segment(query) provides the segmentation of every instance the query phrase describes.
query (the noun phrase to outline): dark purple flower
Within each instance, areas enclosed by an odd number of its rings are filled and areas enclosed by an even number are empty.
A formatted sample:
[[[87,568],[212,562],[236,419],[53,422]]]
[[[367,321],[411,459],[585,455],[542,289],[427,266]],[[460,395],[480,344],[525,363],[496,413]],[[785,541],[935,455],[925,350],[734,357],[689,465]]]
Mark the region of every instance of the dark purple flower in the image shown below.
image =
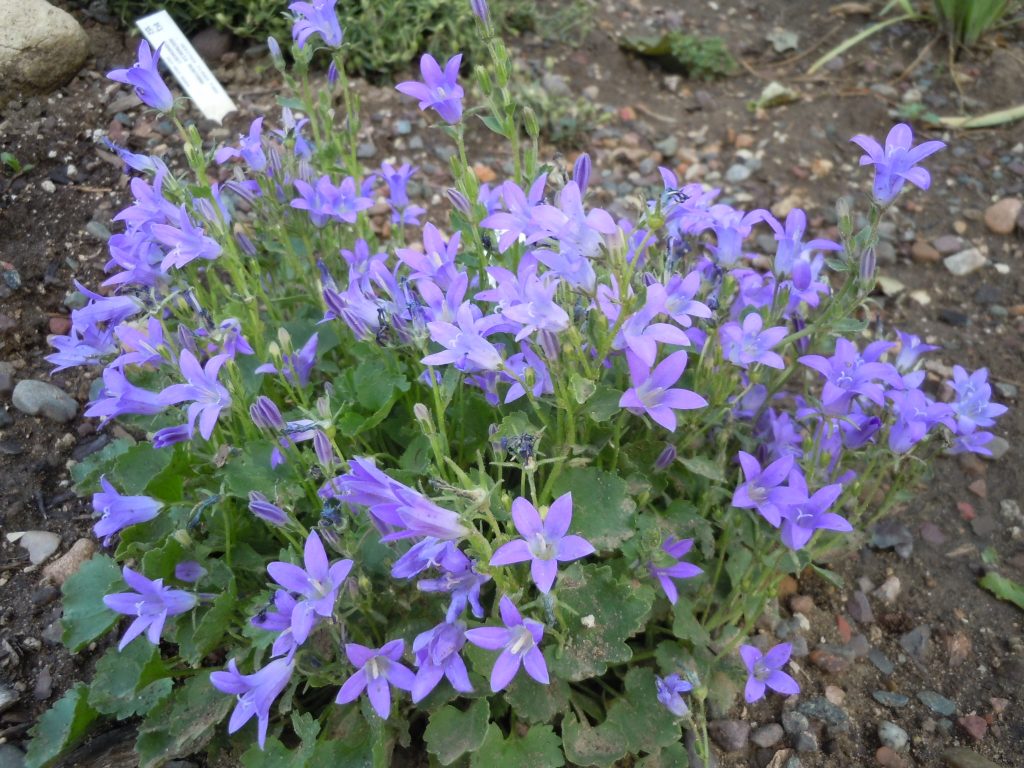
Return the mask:
[[[214,356],[207,361],[205,368],[200,366],[194,354],[185,348],[180,354],[179,365],[180,371],[187,383],[172,385],[163,390],[160,395],[163,402],[169,405],[191,401],[188,410],[188,423],[190,431],[194,433],[196,420],[199,419],[199,431],[204,439],[209,440],[222,410],[231,406],[230,393],[217,379],[220,368],[230,358],[225,354]]]
[[[236,732],[254,716],[258,717],[258,743],[261,749],[264,745],[269,721],[269,710],[274,700],[286,687],[292,674],[294,663],[292,657],[274,659],[260,670],[252,674],[246,675],[239,673],[235,659],[229,660],[227,670],[213,672],[210,677],[211,684],[220,691],[237,697],[237,702],[229,721],[228,734]]]
[[[297,602],[291,616],[291,625],[293,636],[298,644],[305,642],[318,617],[332,617],[340,587],[348,576],[353,566],[353,560],[343,559],[331,564],[319,536],[314,529],[309,535],[304,546],[304,568],[287,562],[275,561],[267,566],[268,573],[278,584],[303,598]]]
[[[94,494],[92,500],[94,512],[100,516],[100,520],[96,523],[93,530],[97,538],[106,539],[114,535],[126,527],[154,519],[163,505],[158,501],[146,496],[122,496],[105,477],[101,476],[100,481],[103,491]]]
[[[572,493],[566,493],[553,501],[543,519],[534,505],[527,498],[519,497],[512,502],[511,515],[517,531],[523,537],[504,544],[495,551],[490,561],[490,566],[505,565],[527,561],[531,561],[531,577],[541,593],[548,594],[555,580],[558,562],[570,562],[588,556],[596,551],[593,545],[578,535],[567,535],[572,518]]]
[[[289,4],[289,10],[297,16],[292,27],[292,37],[300,49],[304,47],[309,37],[315,34],[319,34],[326,45],[332,47],[337,47],[341,45],[343,40],[343,31],[340,26],[335,7],[337,0],[311,0],[311,2],[293,2]]]
[[[154,448],[160,449],[190,440],[194,431],[188,424],[182,424],[169,427],[163,428],[154,433],[151,441]]]
[[[443,73],[437,62],[428,52],[421,57],[420,65],[423,82],[415,81],[400,82],[396,87],[400,92],[419,100],[419,107],[422,111],[432,107],[446,122],[452,124],[459,122],[462,115],[462,100],[465,91],[457,82],[458,74],[462,59],[462,54],[457,54],[447,61]]]
[[[137,60],[130,69],[117,69],[106,74],[109,79],[132,86],[139,99],[149,106],[160,111],[169,111],[173,106],[174,98],[157,71],[162,45],[154,53],[145,39],[139,43]]]
[[[588,153],[584,152],[577,157],[573,169],[572,179],[578,186],[581,196],[585,196],[589,182],[592,168],[592,162]]]
[[[465,636],[470,643],[487,650],[501,650],[492,670],[490,681],[492,692],[498,692],[508,686],[522,665],[533,679],[542,684],[549,684],[549,676],[546,661],[538,646],[544,635],[544,625],[534,620],[524,619],[508,596],[502,596],[498,608],[505,627],[483,627],[467,630]]]
[[[794,468],[789,475],[789,488],[800,496],[796,502],[789,501],[781,511],[782,516],[781,535],[784,544],[794,550],[802,549],[809,541],[816,530],[822,529],[848,533],[854,529],[847,520],[839,515],[827,511],[843,492],[843,486],[837,483],[825,486],[809,496],[805,479],[799,468]]]
[[[773,462],[763,469],[755,457],[741,450],[738,457],[746,480],[736,488],[731,502],[732,506],[743,509],[755,508],[771,525],[777,528],[781,525],[782,517],[781,509],[800,500],[800,495],[781,485],[787,478],[794,465],[794,456],[786,455]]]
[[[784,325],[763,329],[763,317],[756,312],[750,312],[744,319],[742,324],[735,322],[726,323],[720,327],[719,332],[725,358],[740,367],[747,368],[756,362],[779,370],[786,368],[782,356],[770,350],[786,337],[787,329]]]
[[[790,660],[792,647],[788,642],[775,646],[763,655],[760,650],[750,645],[741,645],[739,653],[748,671],[748,679],[745,689],[745,699],[747,703],[754,703],[765,696],[766,688],[770,688],[778,693],[785,695],[794,695],[800,693],[800,687],[794,678],[780,669]]]
[[[358,669],[342,686],[335,700],[338,705],[353,702],[365,689],[374,711],[383,719],[387,719],[391,709],[391,686],[407,691],[411,691],[415,681],[415,674],[400,661],[404,648],[404,640],[398,639],[387,643],[379,649],[373,649],[354,643],[347,643],[345,647],[346,654],[350,662]]]
[[[663,543],[660,551],[652,562],[648,563],[648,569],[651,575],[658,580],[670,603],[675,605],[678,599],[678,591],[673,579],[683,579],[692,578],[704,572],[702,569],[690,563],[680,560],[692,549],[693,539],[677,539],[670,535]]]
[[[249,491],[249,509],[254,515],[263,520],[277,526],[282,526],[287,525],[289,521],[287,513],[280,507],[269,501],[265,495],[257,491]]]
[[[104,604],[115,612],[136,617],[126,631],[118,645],[119,652],[130,642],[145,631],[149,642],[159,646],[160,638],[167,617],[187,612],[196,605],[197,599],[195,595],[181,590],[172,589],[163,585],[163,579],[150,580],[125,565],[122,572],[125,582],[136,591],[112,594],[103,597]]]
[[[912,149],[913,134],[909,125],[902,123],[894,126],[887,135],[884,149],[873,137],[865,135],[854,136],[851,140],[867,153],[860,158],[860,165],[875,164],[873,195],[878,204],[887,205],[893,201],[907,181],[926,191],[930,186],[931,180],[929,172],[923,168],[916,167],[918,163],[946,146],[942,141],[928,141]]]
[[[687,364],[687,355],[685,351],[679,351],[670,355],[652,370],[638,358],[630,354],[626,355],[630,370],[632,386],[620,397],[619,406],[637,414],[645,413],[661,426],[674,433],[677,425],[676,410],[686,410],[706,407],[708,403],[703,397],[690,390],[672,387],[681,377]]]
[[[418,668],[411,691],[413,703],[418,703],[435,688],[443,677],[447,677],[453,688],[462,693],[473,693],[466,666],[459,653],[466,642],[466,625],[460,621],[442,623],[418,635],[414,640],[412,648]]]
[[[249,413],[254,424],[261,429],[283,430],[285,427],[285,422],[276,404],[268,396],[260,395],[250,407]]]
[[[473,12],[485,25],[489,24],[490,19],[489,12],[489,8],[486,0],[470,0],[471,8]]]
[[[658,701],[675,716],[679,718],[686,716],[689,710],[681,694],[691,691],[693,686],[689,682],[682,680],[678,674],[672,674],[663,678],[656,676],[656,693]]]

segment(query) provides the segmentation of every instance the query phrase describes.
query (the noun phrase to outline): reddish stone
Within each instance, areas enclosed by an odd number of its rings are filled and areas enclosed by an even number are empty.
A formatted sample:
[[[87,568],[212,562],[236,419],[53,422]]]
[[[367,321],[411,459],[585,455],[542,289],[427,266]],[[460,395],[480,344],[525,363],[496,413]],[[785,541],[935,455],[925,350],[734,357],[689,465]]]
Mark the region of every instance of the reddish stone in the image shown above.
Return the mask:
[[[808,616],[815,606],[812,598],[806,595],[793,595],[789,600],[789,604],[790,610],[794,613],[801,613]]]
[[[987,499],[987,485],[985,479],[977,479],[968,486],[968,489],[982,499]]]
[[[621,119],[625,121],[631,121],[636,120],[637,115],[634,109],[630,106],[624,106],[618,110],[618,114]]]
[[[57,335],[66,335],[69,331],[71,327],[71,322],[70,318],[62,316],[56,316],[50,318],[48,322],[48,326],[50,333]]]
[[[878,765],[884,768],[907,768],[908,764],[905,758],[890,747],[886,746],[882,746],[876,752],[875,758]]]
[[[963,730],[975,741],[981,741],[986,735],[988,728],[988,724],[985,719],[977,715],[971,714],[959,718],[958,722]]]
[[[957,502],[957,507],[964,521],[971,521],[976,517],[976,513],[972,505],[965,501]]]
[[[823,671],[829,674],[837,674],[845,670],[849,665],[849,661],[842,656],[825,649],[819,648],[811,652],[809,656],[810,662]]]
[[[841,614],[836,616],[837,629],[843,643],[849,643],[852,637],[852,629],[846,618]]]

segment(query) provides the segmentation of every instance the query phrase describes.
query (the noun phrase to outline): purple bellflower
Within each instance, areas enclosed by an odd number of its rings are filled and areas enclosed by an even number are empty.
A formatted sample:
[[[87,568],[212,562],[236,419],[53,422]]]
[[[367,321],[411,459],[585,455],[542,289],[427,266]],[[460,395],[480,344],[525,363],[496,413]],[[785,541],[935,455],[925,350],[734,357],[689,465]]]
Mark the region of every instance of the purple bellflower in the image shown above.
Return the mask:
[[[771,351],[787,334],[787,329],[784,325],[763,329],[763,317],[756,312],[750,312],[743,320],[742,325],[737,322],[724,323],[719,330],[724,357],[736,365],[746,369],[753,364],[758,363],[781,370],[785,368],[785,362],[778,353]]]
[[[94,494],[92,500],[93,509],[100,517],[94,527],[94,534],[99,538],[108,539],[126,527],[154,519],[162,507],[162,503],[147,496],[122,496],[105,477],[101,476],[100,481],[103,491]]]
[[[171,267],[180,268],[197,259],[214,260],[221,254],[221,247],[216,240],[206,235],[202,227],[194,225],[184,205],[178,208],[178,227],[167,224],[153,224],[151,228],[154,237],[170,249],[161,262],[161,269],[165,272]]]
[[[319,34],[326,45],[332,47],[337,47],[341,45],[343,40],[343,31],[340,26],[335,7],[337,0],[311,0],[311,2],[292,2],[289,6],[289,10],[297,16],[292,27],[292,36],[300,49],[304,47],[309,37],[315,34]]]
[[[309,534],[304,547],[304,568],[287,562],[277,561],[268,564],[267,569],[269,574],[278,584],[303,598],[297,602],[291,616],[291,625],[293,636],[298,644],[305,642],[318,617],[328,617],[332,616],[340,587],[348,576],[353,566],[352,559],[342,559],[330,565],[324,547],[315,529]]]
[[[782,511],[789,503],[800,501],[800,496],[783,485],[794,465],[794,456],[788,454],[771,463],[762,470],[761,465],[753,455],[740,450],[738,457],[746,480],[736,488],[731,502],[732,506],[743,509],[755,508],[772,526],[778,528],[782,521]]]
[[[300,350],[293,354],[283,354],[281,371],[272,363],[263,364],[255,369],[255,373],[263,374],[280,373],[289,383],[304,387],[309,383],[311,373],[315,365],[318,346],[318,334],[314,332]]]
[[[483,627],[467,630],[465,636],[470,643],[487,650],[501,650],[492,670],[490,684],[493,692],[501,691],[510,683],[522,665],[533,679],[542,684],[549,684],[550,680],[547,665],[539,646],[544,634],[544,625],[532,619],[524,619],[509,597],[503,596],[499,603],[499,612],[505,627]]]
[[[120,369],[108,366],[103,373],[103,388],[96,400],[91,402],[84,415],[91,418],[99,417],[105,422],[112,418],[126,414],[151,415],[162,412],[168,406],[161,399],[160,394],[135,386],[128,380]]]
[[[468,606],[475,617],[482,619],[484,615],[484,610],[480,600],[481,587],[492,578],[488,575],[479,573],[475,564],[459,550],[453,547],[439,564],[443,571],[442,575],[434,579],[422,579],[417,582],[417,589],[426,592],[447,592],[450,596],[450,602],[446,614],[446,622],[454,622],[459,618]]]
[[[217,150],[214,156],[215,162],[222,164],[232,159],[241,157],[253,171],[260,172],[267,168],[267,158],[262,146],[262,133],[263,115],[252,121],[248,135],[239,137],[239,147],[223,147]]]
[[[658,580],[670,603],[675,605],[678,599],[678,591],[673,579],[686,579],[695,577],[704,571],[697,566],[681,560],[693,547],[693,539],[677,539],[670,535],[663,543],[660,552],[656,554],[655,560],[648,564],[648,569],[651,575]]]
[[[948,404],[935,402],[929,398],[919,389],[914,388],[902,391],[891,390],[888,394],[897,417],[890,429],[888,443],[890,450],[896,453],[905,453],[918,444],[935,425],[942,423],[955,432],[955,425],[952,408]]]
[[[274,641],[271,652],[273,657],[284,656],[291,656],[298,645],[292,632],[291,623],[291,618],[297,602],[293,595],[285,590],[277,590],[272,601],[254,617],[249,621],[252,625],[266,631],[279,633]]]
[[[235,659],[228,660],[227,671],[214,671],[209,678],[211,683],[218,691],[237,696],[237,702],[228,724],[228,734],[234,733],[249,721],[253,716],[257,716],[257,742],[262,750],[264,746],[269,722],[269,710],[274,700],[286,687],[292,674],[294,663],[291,657],[274,659],[260,670],[252,674],[246,675],[239,673]]]
[[[287,525],[289,521],[287,513],[279,506],[269,501],[265,495],[258,491],[249,491],[249,510],[257,517],[275,526],[282,526]]]
[[[106,75],[109,79],[132,86],[139,99],[149,106],[162,112],[170,110],[174,103],[173,96],[158,72],[158,64],[162,46],[153,51],[146,39],[139,43],[137,61],[131,68],[113,70]]]
[[[677,351],[666,358],[652,370],[643,361],[631,354],[626,355],[633,386],[620,397],[619,406],[639,415],[645,413],[661,426],[674,433],[677,425],[676,410],[686,410],[706,407],[708,403],[705,398],[690,390],[672,387],[680,379],[687,364],[687,355],[685,351]]]
[[[775,238],[778,244],[773,266],[773,271],[778,279],[791,275],[796,282],[806,285],[810,283],[810,263],[806,256],[817,251],[842,251],[842,246],[830,240],[824,239],[814,239],[804,244],[803,239],[807,224],[805,211],[795,207],[787,216],[784,225],[773,217],[768,215],[765,219],[775,232]]]
[[[843,492],[843,486],[837,483],[825,486],[809,496],[805,479],[799,468],[794,468],[789,475],[789,487],[799,495],[797,502],[789,502],[782,512],[781,538],[784,544],[794,550],[802,549],[810,540],[816,530],[822,529],[848,533],[854,529],[847,520],[839,515],[827,511]]]
[[[872,136],[856,135],[851,140],[867,153],[860,158],[860,165],[875,164],[875,175],[873,187],[873,196],[879,205],[889,205],[908,181],[924,191],[930,187],[931,180],[929,172],[923,168],[917,167],[918,163],[946,146],[942,141],[929,141],[912,148],[913,135],[909,125],[901,123],[894,126],[887,135],[884,149]]]
[[[197,582],[209,572],[197,561],[183,561],[175,565],[175,578],[186,583],[193,583]]]
[[[753,703],[763,698],[767,687],[782,695],[794,695],[800,693],[800,688],[794,677],[780,670],[789,661],[792,651],[792,647],[788,642],[774,646],[765,654],[752,645],[742,645],[738,651],[748,671],[748,678],[745,688],[745,699],[747,703]]]
[[[375,712],[383,719],[387,719],[391,709],[391,686],[407,691],[411,691],[415,681],[415,674],[400,661],[404,648],[404,640],[398,639],[387,643],[379,649],[373,649],[354,643],[349,643],[344,647],[349,661],[358,669],[342,686],[335,700],[339,705],[353,702],[365,689]]]
[[[418,668],[411,691],[413,703],[418,703],[435,688],[443,677],[447,678],[455,690],[464,693],[471,693],[473,689],[468,676],[468,672],[460,652],[466,642],[466,625],[460,621],[442,623],[418,635],[414,641],[412,648]]]
[[[689,682],[682,680],[678,674],[672,674],[663,678],[655,676],[657,700],[671,713],[678,718],[686,716],[689,709],[681,694],[692,690],[692,686]]]
[[[961,436],[974,432],[977,427],[989,427],[995,425],[995,419],[1007,411],[1007,406],[990,402],[992,392],[991,387],[987,380],[988,374],[987,368],[981,368],[970,374],[961,366],[957,365],[953,368],[953,378],[951,385],[957,396],[951,405],[956,419],[956,430]]]
[[[826,379],[822,392],[822,405],[827,413],[839,414],[847,412],[855,395],[863,395],[877,405],[884,406],[884,388],[876,381],[880,379],[894,387],[902,387],[902,380],[891,364],[868,360],[873,356],[866,351],[863,356],[852,341],[844,338],[837,338],[833,356],[829,358],[818,355],[804,355],[797,359],[800,363],[818,372]]]
[[[433,366],[448,364],[454,364],[455,368],[462,371],[481,370],[489,371],[498,370],[502,365],[502,358],[496,347],[484,338],[496,322],[500,322],[500,317],[477,318],[472,303],[467,301],[459,307],[456,317],[457,324],[441,321],[433,321],[428,323],[431,339],[447,348],[443,351],[428,355],[422,359],[422,363]]]
[[[428,52],[421,57],[420,66],[423,82],[415,81],[402,82],[395,87],[398,91],[419,100],[419,108],[424,111],[432,107],[446,123],[453,124],[459,122],[462,116],[462,100],[464,96],[464,89],[456,82],[463,55],[458,53],[446,62],[443,72],[438,63]]]
[[[566,535],[572,520],[572,493],[566,493],[553,501],[543,519],[534,505],[527,498],[519,497],[512,502],[511,514],[516,529],[522,537],[502,545],[494,553],[490,561],[491,566],[531,561],[531,577],[541,593],[548,594],[557,576],[557,562],[570,562],[588,556],[596,551],[593,545],[578,535]]]
[[[231,406],[230,392],[216,380],[221,366],[229,359],[228,355],[223,354],[212,357],[207,362],[205,367],[201,367],[194,354],[185,348],[180,352],[179,368],[187,383],[172,385],[164,389],[160,394],[161,400],[168,405],[191,401],[188,410],[188,422],[190,433],[194,433],[196,421],[199,420],[199,431],[204,439],[209,440],[222,410]]]
[[[119,652],[130,642],[145,631],[150,644],[159,645],[161,634],[167,617],[185,613],[196,605],[197,599],[194,594],[180,590],[172,589],[163,585],[163,579],[150,580],[125,565],[122,572],[125,582],[136,591],[112,594],[103,597],[104,604],[115,612],[136,617],[126,631],[118,645]]]
[[[355,188],[355,180],[351,177],[347,177],[337,186],[332,183],[330,177],[326,175],[319,178],[314,186],[301,179],[295,179],[293,183],[300,196],[289,203],[291,207],[307,211],[313,224],[318,227],[323,227],[331,219],[351,224],[356,222],[358,213],[372,207],[372,201]]]
[[[506,211],[495,211],[480,222],[481,226],[495,230],[499,234],[498,249],[502,254],[506,251],[523,236],[531,235],[536,226],[533,217],[533,210],[543,202],[545,188],[547,181],[547,174],[541,174],[531,185],[528,194],[524,194],[521,188],[512,181],[506,181],[499,188]]]

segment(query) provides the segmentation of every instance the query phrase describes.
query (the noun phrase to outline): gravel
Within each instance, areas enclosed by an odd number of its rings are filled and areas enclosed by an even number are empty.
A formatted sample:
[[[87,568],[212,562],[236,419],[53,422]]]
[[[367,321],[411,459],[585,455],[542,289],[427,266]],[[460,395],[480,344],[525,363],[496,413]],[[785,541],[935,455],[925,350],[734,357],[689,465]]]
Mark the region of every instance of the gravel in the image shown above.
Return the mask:
[[[15,408],[23,413],[33,416],[41,415],[56,422],[67,422],[74,418],[78,411],[78,405],[76,401],[57,386],[46,382],[35,380],[22,380],[16,385],[13,392],[12,401]]]

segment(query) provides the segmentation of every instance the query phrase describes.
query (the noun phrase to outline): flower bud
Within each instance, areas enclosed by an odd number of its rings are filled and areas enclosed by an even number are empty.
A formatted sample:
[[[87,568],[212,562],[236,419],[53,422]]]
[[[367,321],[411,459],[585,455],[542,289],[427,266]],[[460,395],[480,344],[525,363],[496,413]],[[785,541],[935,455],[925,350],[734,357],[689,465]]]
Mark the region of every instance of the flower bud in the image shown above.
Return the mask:
[[[249,496],[249,509],[253,514],[269,523],[279,526],[283,526],[287,524],[288,520],[286,513],[279,507],[268,500],[265,495],[257,491],[250,491]]]
[[[315,404],[318,416],[324,420],[330,420],[331,418],[329,395],[323,395],[318,397]]]
[[[470,4],[473,12],[486,26],[490,23],[489,10],[486,0],[471,0]]]
[[[335,85],[338,79],[339,75],[338,69],[335,61],[332,60],[329,66],[327,74],[328,81],[332,86]]]
[[[873,285],[877,263],[875,249],[871,247],[862,252],[859,264],[859,276],[860,282],[864,285],[869,286]]]
[[[655,465],[656,470],[663,471],[669,468],[675,460],[677,456],[677,451],[674,445],[667,445],[656,460]]]
[[[536,114],[532,108],[528,106],[523,106],[523,113],[524,126],[527,134],[531,139],[535,139],[539,137],[539,124]]]
[[[585,195],[587,189],[592,167],[591,159],[588,153],[583,152],[576,160],[573,171],[573,179],[579,188],[581,197]]]
[[[187,549],[193,545],[193,539],[186,529],[177,529],[171,534],[171,538],[178,542],[182,547]]]
[[[313,439],[314,451],[321,465],[328,467],[332,466],[335,462],[335,454],[329,438],[322,430],[318,429],[314,432]]]
[[[250,407],[249,411],[251,419],[256,426],[262,429],[272,429],[279,430],[284,429],[285,425],[284,419],[275,403],[268,397],[260,395]]]
[[[257,254],[257,250],[251,239],[244,232],[235,232],[235,238],[237,243],[242,252],[251,257],[255,257]]]
[[[852,236],[853,224],[850,201],[848,197],[841,197],[837,201],[836,208],[838,228],[842,239],[847,240]]]
[[[446,193],[449,200],[456,209],[467,216],[472,216],[472,208],[467,198],[460,192],[456,189],[452,188],[447,188]]]
[[[278,42],[273,36],[267,38],[267,46],[271,56],[275,68],[280,70],[284,68],[285,62],[282,51]]]
[[[284,327],[278,328],[277,336],[280,347],[284,349],[291,349],[291,337],[289,332]]]

